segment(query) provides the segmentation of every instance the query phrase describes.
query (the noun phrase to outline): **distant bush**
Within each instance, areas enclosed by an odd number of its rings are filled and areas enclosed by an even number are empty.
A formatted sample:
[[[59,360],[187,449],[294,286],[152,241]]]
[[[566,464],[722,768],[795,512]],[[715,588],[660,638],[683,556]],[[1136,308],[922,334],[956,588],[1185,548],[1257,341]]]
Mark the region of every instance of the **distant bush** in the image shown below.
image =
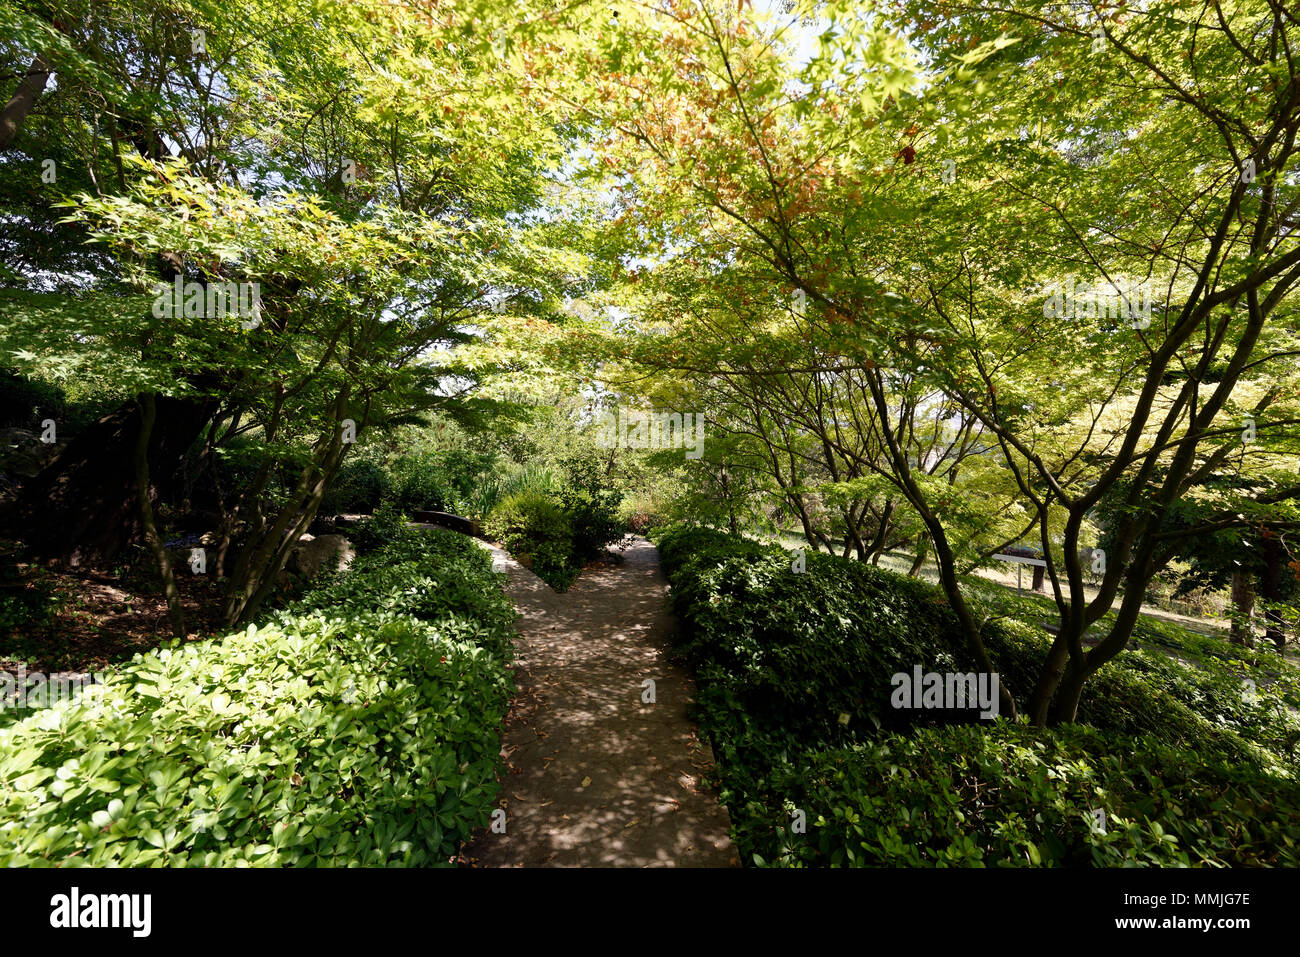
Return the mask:
[[[390,500],[397,508],[408,511],[419,509],[445,511],[464,515],[473,514],[482,506],[481,495],[484,484],[494,473],[497,463],[495,456],[461,450],[443,450],[402,456],[393,462],[393,487]]]
[[[502,497],[525,492],[534,492],[551,498],[558,490],[558,483],[554,473],[548,466],[533,463],[527,463],[503,472],[500,482],[500,493]]]
[[[649,535],[654,530],[673,524],[665,513],[665,503],[661,496],[648,492],[634,492],[624,494],[619,507],[619,515],[627,531],[637,535]]]
[[[408,524],[409,519],[405,513],[390,503],[385,503],[376,509],[373,515],[347,530],[347,536],[360,556],[388,547],[411,531]]]
[[[484,524],[485,532],[515,556],[530,556],[533,571],[554,588],[562,591],[572,583],[578,572],[574,558],[572,525],[568,516],[557,504],[541,493],[530,491],[509,495],[501,499]]]
[[[655,517],[649,513],[643,512],[631,512],[626,519],[626,526],[628,531],[633,534],[644,536],[651,530],[655,523]]]
[[[509,484],[523,489],[502,495],[484,523],[484,531],[516,556],[527,556],[535,573],[555,589],[562,591],[569,587],[587,562],[600,556],[609,545],[620,543],[624,537],[624,527],[618,516],[621,493],[603,487],[603,477],[588,463],[568,463],[564,483],[555,486],[548,470],[523,470]]]
[[[381,465],[370,460],[362,459],[345,464],[325,495],[320,508],[320,514],[327,515],[349,512],[372,512],[391,492],[392,479]]]
[[[622,493],[607,486],[605,477],[594,460],[587,458],[568,462],[565,472],[565,484],[558,496],[559,505],[568,517],[573,531],[573,548],[576,559],[581,562],[598,557],[610,545],[621,542],[625,534],[624,524],[618,516]]]

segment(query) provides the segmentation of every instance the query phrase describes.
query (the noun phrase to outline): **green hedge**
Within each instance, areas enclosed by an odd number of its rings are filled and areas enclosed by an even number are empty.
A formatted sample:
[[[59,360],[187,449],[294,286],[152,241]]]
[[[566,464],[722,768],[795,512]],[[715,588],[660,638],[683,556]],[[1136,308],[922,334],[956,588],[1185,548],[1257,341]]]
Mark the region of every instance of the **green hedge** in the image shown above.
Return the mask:
[[[787,552],[708,529],[676,527],[656,534],[680,627],[676,645],[698,676],[700,719],[712,740],[738,844],[747,857],[789,863],[803,859],[775,852],[771,836],[777,833],[804,769],[846,749],[891,745],[897,751],[914,738],[935,744],[987,740],[1002,749],[1010,722],[979,722],[973,713],[896,711],[889,705],[890,676],[919,664],[927,671],[975,671],[956,619],[938,587],[838,557],[807,552],[804,573],[794,572]],[[1260,703],[1246,706],[1241,697],[1241,663],[1209,662],[1199,670],[1150,651],[1126,652],[1092,678],[1085,690],[1078,719],[1095,727],[1078,733],[1101,735],[1108,747],[1094,749],[1101,763],[1112,760],[1101,752],[1133,756],[1129,771],[1185,789],[1188,808],[1211,802],[1219,784],[1175,773],[1175,767],[1233,766],[1243,785],[1267,793],[1275,787],[1286,793],[1281,812],[1287,821],[1296,808],[1287,749],[1295,744],[1297,724],[1285,707],[1288,679],[1260,689]],[[1039,626],[1004,617],[986,622],[982,636],[1002,680],[1022,701],[1035,680],[1050,641]],[[1208,845],[1188,858],[1253,860],[1268,856],[1249,849],[1249,808],[1230,803],[1223,828],[1244,828],[1238,851]],[[1043,821],[1030,814],[1026,832],[1038,853],[1068,864],[1092,859],[1090,851],[1056,849]],[[1015,794],[1013,805],[1025,800],[1020,768],[999,758],[985,768],[990,793]],[[946,807],[947,778],[919,776],[915,784],[936,807]],[[860,863],[869,859],[865,850],[832,844],[819,862]],[[1129,862],[1151,862],[1146,844],[1136,843],[1109,852]],[[939,863],[941,858],[898,858],[869,858],[876,863]],[[862,782],[849,775],[841,796],[852,803]],[[1284,843],[1273,849],[1288,860],[1297,858],[1293,846]],[[915,800],[900,813],[934,813]],[[1280,840],[1292,832],[1277,820],[1272,835]],[[969,853],[964,864],[1008,849]],[[1026,844],[1024,863],[1034,863]]]
[[[540,491],[526,490],[504,496],[496,505],[484,524],[484,531],[514,556],[529,556],[533,572],[555,590],[564,591],[574,582],[581,567],[574,552],[573,527],[570,517],[559,504]]]
[[[387,866],[447,865],[475,828],[487,825],[498,789],[499,731],[513,683],[504,659],[513,612],[496,586],[488,554],[453,535],[434,532],[419,538],[403,535],[359,562],[355,578],[346,576],[265,623],[211,642],[166,648],[137,657],[95,692],[32,715],[0,731],[0,865]],[[379,585],[374,603],[367,604],[368,586]]]
[[[1279,765],[1280,756],[1260,746],[1280,741],[1291,721],[1270,701],[1248,709],[1242,702],[1240,680],[1182,665],[1156,652],[1124,651],[1089,679],[1079,705],[1077,721],[1100,729],[1143,738],[1148,741],[1251,764],[1260,768]],[[1000,621],[984,635],[991,658],[1011,688],[1022,689],[1022,696],[1032,688],[1051,643],[1041,630],[1019,621]],[[1275,729],[1261,739],[1254,733],[1267,723]],[[1218,690],[1211,696],[1203,692],[1212,686]]]
[[[937,591],[922,582],[822,554],[805,554],[805,572],[791,571],[791,556],[779,549],[731,547],[706,534],[701,552],[691,558],[680,554],[682,539],[664,541],[675,611],[686,624],[680,649],[704,680],[708,695],[719,691],[756,722],[784,730],[800,742],[841,743],[863,728],[903,727],[918,719],[916,713],[891,708],[892,676],[921,664],[926,671],[973,671],[952,615]]]
[[[756,813],[742,815],[743,839],[762,864],[781,866],[1274,866],[1300,863],[1300,786],[1295,781],[1266,778],[1218,759],[1198,760],[1195,754],[1074,725],[1046,731],[1007,721],[984,727],[927,728],[851,748],[809,753],[776,769],[765,783],[765,802]],[[805,815],[805,833],[795,833],[792,815],[797,808]]]
[[[623,537],[624,527],[617,517],[619,494],[599,488],[600,477],[576,470],[569,477],[575,484],[563,484],[558,491],[528,488],[502,496],[484,523],[484,531],[514,556],[530,556],[532,571],[555,590],[564,591],[571,587],[587,562],[600,556],[608,546],[618,543]]]
[[[365,524],[380,529],[378,542],[356,558],[346,573],[321,582],[305,593],[295,608],[345,611],[362,608],[415,617],[435,624],[440,635],[477,644],[504,658],[510,656],[508,640],[516,614],[513,604],[504,595],[492,570],[491,554],[467,536],[444,530],[414,529],[381,517]]]

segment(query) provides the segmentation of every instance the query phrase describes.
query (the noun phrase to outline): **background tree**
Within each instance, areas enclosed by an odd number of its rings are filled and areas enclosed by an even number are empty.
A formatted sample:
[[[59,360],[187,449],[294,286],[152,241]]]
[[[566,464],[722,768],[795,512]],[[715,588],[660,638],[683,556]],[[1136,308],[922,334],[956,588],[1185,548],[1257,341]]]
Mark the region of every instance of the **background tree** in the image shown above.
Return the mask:
[[[1062,626],[1034,689],[1014,689],[1038,723],[1073,720],[1085,681],[1126,646],[1149,580],[1172,557],[1163,537],[1171,504],[1212,478],[1240,445],[1241,417],[1251,414],[1261,439],[1250,453],[1270,455],[1294,424],[1295,284],[1300,278],[1300,254],[1290,221],[1300,103],[1292,54],[1294,25],[1278,4],[1241,4],[1219,16],[1197,5],[1171,3],[1140,11],[1017,4],[994,9],[917,2],[864,17],[861,5],[826,3],[774,17],[702,2],[673,4],[614,33],[587,57],[595,89],[584,103],[609,132],[609,157],[635,230],[702,286],[728,282],[777,297],[802,290],[828,356],[811,372],[852,373],[860,385],[887,462],[879,471],[925,525],[945,590],[981,666],[993,670],[958,578],[962,556],[947,487],[931,482],[909,455],[909,425],[899,384],[939,393],[985,433],[1044,552]],[[1097,594],[1085,592],[1083,560],[1093,506],[1121,480],[1131,495]],[[1084,308],[1051,310],[1051,289],[1081,275]],[[1118,603],[1118,611],[1098,645],[1085,650],[1082,635]],[[752,327],[754,319],[732,299],[730,327]],[[1149,287],[1149,325],[1132,289]],[[793,28],[801,14],[816,19],[811,34]],[[715,370],[680,364],[681,372],[705,377]],[[812,36],[813,53],[800,55],[798,42]],[[1111,309],[1090,308],[1108,295]]]

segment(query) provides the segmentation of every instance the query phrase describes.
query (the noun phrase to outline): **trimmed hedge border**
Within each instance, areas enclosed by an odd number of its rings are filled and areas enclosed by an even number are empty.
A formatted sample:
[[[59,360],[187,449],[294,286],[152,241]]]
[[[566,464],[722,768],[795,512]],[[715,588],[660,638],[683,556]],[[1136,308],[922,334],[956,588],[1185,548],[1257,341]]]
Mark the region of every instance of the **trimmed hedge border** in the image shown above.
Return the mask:
[[[1149,651],[1127,652],[1092,679],[1081,707],[1080,724],[1045,730],[1007,721],[980,722],[972,714],[896,711],[889,706],[889,677],[919,664],[927,671],[973,671],[957,622],[938,587],[850,560],[808,552],[803,573],[793,572],[787,551],[703,528],[677,526],[655,534],[679,621],[677,648],[698,677],[700,720],[713,742],[723,794],[744,861],[761,865],[1293,865],[1300,861],[1300,793],[1282,744],[1294,740],[1297,724],[1284,707],[1242,707],[1239,669],[1196,670]],[[1004,617],[986,624],[984,638],[999,672],[1014,690],[1030,687],[1049,641],[1039,628]],[[1099,809],[1110,823],[1103,834],[1090,823]],[[798,814],[807,824],[802,834],[791,826]]]
[[[454,533],[387,528],[381,542],[344,574],[263,623],[209,642],[165,647],[137,657],[90,694],[23,717],[0,731],[0,866],[449,866],[474,829],[487,825],[498,792],[499,734],[514,680],[506,666],[515,611],[498,586],[489,554]]]

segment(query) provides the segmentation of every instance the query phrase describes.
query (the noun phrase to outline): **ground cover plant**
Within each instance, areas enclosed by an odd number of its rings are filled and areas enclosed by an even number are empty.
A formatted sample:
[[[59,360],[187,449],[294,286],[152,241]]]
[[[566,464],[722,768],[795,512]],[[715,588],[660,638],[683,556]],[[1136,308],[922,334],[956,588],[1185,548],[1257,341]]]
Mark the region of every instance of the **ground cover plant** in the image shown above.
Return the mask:
[[[75,701],[36,711],[0,730],[0,859],[5,865],[120,866],[447,866],[475,828],[486,826],[498,792],[499,731],[513,683],[506,668],[513,610],[499,590],[488,554],[454,533],[408,531],[359,559],[357,568],[262,622],[204,643],[172,644],[136,658]]]
[[[892,707],[890,680],[895,673],[973,671],[956,619],[936,586],[836,556],[805,555],[801,569],[788,551],[706,528],[677,526],[656,533],[681,628],[678,648],[700,680],[699,712],[719,760],[719,777],[738,841],[752,864],[784,866],[853,865],[1226,865],[1295,863],[1300,823],[1300,788],[1294,776],[1296,743],[1300,741],[1293,666],[1277,661],[1206,656],[1195,666],[1150,650],[1126,651],[1101,672],[1080,705],[1080,726],[1040,730],[1002,719],[988,725],[971,709],[922,713]],[[1002,681],[1028,681],[1049,638],[1036,615],[1009,616],[1008,607],[1036,610],[1037,602],[1001,598],[1002,616],[988,620],[985,638]],[[1258,694],[1242,696],[1246,680],[1257,682]]]

